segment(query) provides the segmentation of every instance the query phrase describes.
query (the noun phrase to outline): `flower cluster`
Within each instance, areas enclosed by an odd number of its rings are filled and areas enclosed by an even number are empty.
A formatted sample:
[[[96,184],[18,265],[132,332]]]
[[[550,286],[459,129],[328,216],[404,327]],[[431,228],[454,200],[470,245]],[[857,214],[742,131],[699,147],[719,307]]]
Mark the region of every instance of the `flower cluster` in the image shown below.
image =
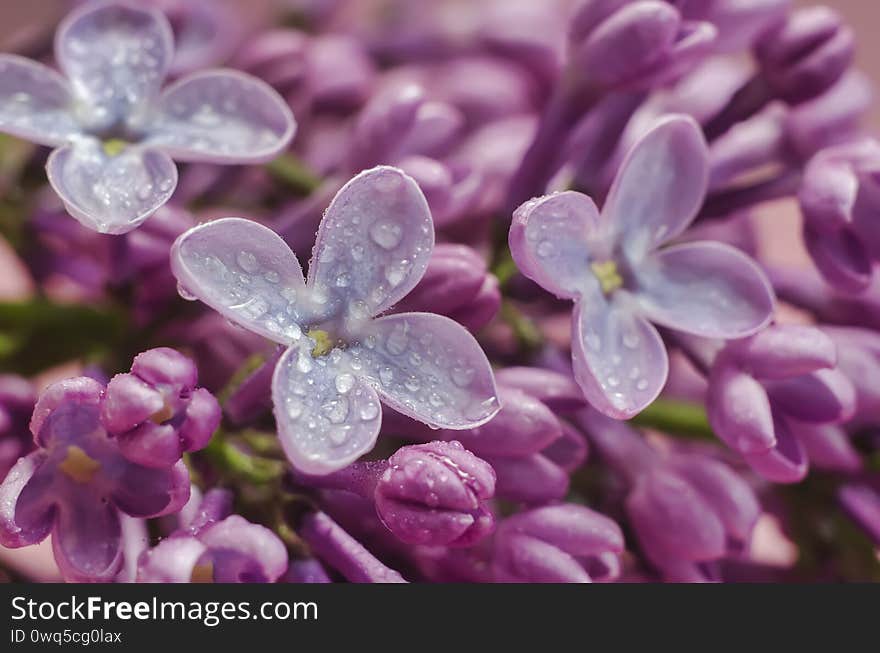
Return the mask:
[[[49,537],[60,576],[69,581],[315,583],[879,580],[880,533],[880,236],[880,145],[862,125],[873,104],[870,78],[854,68],[855,32],[831,7],[792,7],[788,0],[545,0],[284,2],[254,13],[243,2],[76,0],[48,43],[35,35],[24,55],[0,54],[0,264],[10,285],[0,291],[0,547],[29,550]]]

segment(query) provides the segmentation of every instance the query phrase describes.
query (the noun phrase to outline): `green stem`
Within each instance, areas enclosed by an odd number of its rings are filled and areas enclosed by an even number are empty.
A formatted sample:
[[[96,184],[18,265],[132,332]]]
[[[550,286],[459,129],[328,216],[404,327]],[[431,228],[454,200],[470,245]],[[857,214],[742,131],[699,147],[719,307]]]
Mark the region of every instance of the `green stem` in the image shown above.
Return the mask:
[[[266,164],[268,171],[279,181],[290,187],[299,194],[308,195],[319,187],[321,180],[301,161],[296,157],[290,154],[282,154]]]
[[[630,421],[634,424],[641,427],[652,428],[672,434],[701,439],[715,439],[715,435],[709,423],[707,415],[702,405],[694,403],[665,399],[658,399]]]
[[[233,442],[227,439],[223,433],[216,433],[204,452],[215,466],[224,473],[251,484],[262,485],[278,480],[285,472],[285,464],[279,460],[252,455],[248,453]]]
[[[525,315],[509,300],[505,299],[501,303],[500,313],[502,320],[511,327],[517,340],[522,347],[527,350],[532,350],[537,349],[543,345],[544,340],[539,328],[530,318]]]

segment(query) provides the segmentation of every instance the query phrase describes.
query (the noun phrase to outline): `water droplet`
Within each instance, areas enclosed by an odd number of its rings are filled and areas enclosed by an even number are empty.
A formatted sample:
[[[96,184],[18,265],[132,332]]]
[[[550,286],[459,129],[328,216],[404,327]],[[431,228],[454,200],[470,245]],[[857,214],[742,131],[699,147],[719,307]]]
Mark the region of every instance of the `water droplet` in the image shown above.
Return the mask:
[[[310,373],[313,368],[313,362],[311,357],[305,352],[300,352],[297,363],[297,369],[304,374]]]
[[[639,344],[640,340],[638,335],[631,331],[629,331],[624,334],[623,339],[623,343],[626,348],[631,349],[635,349]]]
[[[332,429],[328,432],[328,437],[332,444],[336,446],[343,446],[348,440],[350,427],[346,426]]]
[[[287,415],[290,419],[295,421],[302,415],[304,408],[303,404],[299,401],[292,398],[288,398],[286,403]]]
[[[362,421],[372,421],[378,416],[379,412],[379,405],[375,402],[371,401],[362,406],[359,413]]]
[[[336,376],[335,381],[335,386],[338,392],[342,394],[348,393],[353,387],[355,383],[355,379],[354,376],[348,373],[344,373]]]
[[[357,244],[351,247],[351,252],[353,260],[358,262],[362,261],[364,257],[365,251],[364,246]]]
[[[390,367],[386,367],[380,368],[379,375],[380,380],[383,385],[388,386],[392,382],[393,378],[393,371]]]
[[[404,326],[399,324],[393,328],[386,341],[386,347],[389,353],[396,356],[401,354],[406,350],[408,343],[408,338],[406,334],[406,330]]]
[[[196,295],[189,291],[186,287],[179,283],[178,282],[177,289],[178,293],[180,297],[187,301],[194,301],[198,299]]]
[[[255,273],[259,267],[256,257],[252,253],[245,251],[241,251],[237,256],[236,260],[241,269],[248,273]]]
[[[405,382],[404,384],[407,390],[411,392],[416,392],[420,389],[421,385],[418,379],[414,376],[410,376]]]
[[[540,258],[547,258],[555,254],[556,249],[555,246],[551,241],[547,240],[543,240],[538,244],[537,249],[537,253]]]
[[[642,379],[637,382],[636,387],[638,390],[642,391],[646,390],[648,386],[648,382],[644,379]]]
[[[608,385],[613,388],[618,386],[620,383],[620,381],[617,377],[613,376],[608,376],[607,381]]]
[[[470,384],[474,377],[475,371],[468,367],[454,367],[451,372],[451,377],[456,386],[466,387]]]
[[[264,278],[267,281],[274,284],[280,282],[280,276],[275,270],[270,270],[265,273]]]
[[[342,424],[348,416],[349,410],[349,403],[344,397],[324,403],[321,408],[322,412],[332,424]]]
[[[396,247],[402,241],[402,229],[400,225],[392,222],[379,220],[373,223],[369,230],[371,240],[384,249],[390,250]]]
[[[335,285],[341,288],[348,287],[351,282],[351,275],[347,273],[341,273],[336,277],[335,281]]]

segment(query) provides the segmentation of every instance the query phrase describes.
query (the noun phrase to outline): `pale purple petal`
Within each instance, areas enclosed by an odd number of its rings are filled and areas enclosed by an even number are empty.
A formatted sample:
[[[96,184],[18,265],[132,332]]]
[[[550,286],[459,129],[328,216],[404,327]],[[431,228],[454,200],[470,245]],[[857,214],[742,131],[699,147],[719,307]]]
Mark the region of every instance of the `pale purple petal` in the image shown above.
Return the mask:
[[[191,581],[193,570],[201,557],[206,552],[206,547],[195,537],[184,536],[166,538],[155,547],[143,553],[139,558],[137,578],[138,582],[157,583],[186,583]]]
[[[240,218],[223,218],[194,227],[179,237],[171,249],[171,266],[183,292],[202,301],[229,319],[267,338],[283,344],[295,342],[303,336],[298,324],[304,324],[313,314],[300,265],[295,255],[279,235],[258,223]]]
[[[774,422],[776,445],[764,452],[742,455],[747,463],[758,473],[765,478],[777,483],[795,483],[803,479],[808,471],[808,459],[803,446],[799,440],[792,432],[791,426],[783,418],[776,418]]]
[[[0,56],[0,130],[43,145],[60,146],[81,131],[72,111],[73,101],[68,83],[57,72],[42,64],[16,55],[4,54]]]
[[[245,580],[253,580],[259,582],[273,582],[286,571],[288,560],[287,552],[281,540],[270,530],[264,526],[251,523],[237,515],[233,515],[208,527],[198,533],[198,539],[214,552],[214,572],[216,582],[241,582]],[[231,565],[224,565],[223,551],[231,551],[237,554]]]
[[[774,308],[774,296],[771,286],[756,264],[742,252],[725,244],[713,242],[697,242],[674,246],[649,255],[637,270],[638,288],[635,292],[644,315],[653,322],[670,328],[705,337],[732,339],[748,336],[769,324]]]
[[[384,402],[403,414],[436,427],[459,430],[479,426],[493,417],[500,407],[493,374],[487,358],[474,337],[459,324],[443,316],[427,313],[403,313],[383,317],[365,325],[357,347],[351,349],[352,354],[364,368],[360,372],[375,388]]]
[[[381,423],[381,407],[375,391],[360,375],[358,353],[335,349],[325,356],[313,357],[311,352],[312,344],[308,338],[295,344],[278,360],[272,382],[272,395],[279,436],[286,455],[296,469],[306,474],[323,475],[346,466],[373,448]]]
[[[101,503],[95,496],[93,501],[85,501],[87,494],[59,506],[58,520],[52,540],[55,557],[65,579],[81,582],[92,581],[107,581],[116,575],[122,564],[122,550],[121,527],[117,510],[111,503]]]
[[[608,302],[598,292],[591,298],[578,301],[573,316],[572,356],[575,377],[589,402],[605,415],[619,419],[628,419],[641,411],[657,397],[665,384],[668,373],[668,358],[664,344],[656,329],[621,301]]]
[[[167,152],[177,160],[238,163],[267,161],[277,155],[288,145],[296,130],[296,122],[286,102],[267,84],[258,78],[233,70],[214,70],[194,74],[178,81],[164,90],[158,102],[154,121],[150,124],[147,142]]]
[[[139,126],[143,115],[134,115],[145,108],[161,86],[173,55],[173,37],[170,25],[161,12],[126,2],[87,5],[68,15],[55,34],[56,60],[71,81],[74,92],[85,104],[79,118],[94,129],[124,126],[135,128]]]
[[[27,491],[32,499],[25,498],[25,504],[19,512],[19,502],[31,480],[35,477],[47,455],[41,451],[37,451],[19,459],[10,470],[0,486],[0,545],[11,548],[34,544],[45,539],[51,530],[54,522],[54,503],[43,500],[43,493],[39,491]],[[51,478],[46,478],[45,482],[51,482]]]
[[[674,116],[662,120],[635,144],[622,163],[602,211],[603,226],[613,232],[631,260],[637,260],[650,250],[680,234],[696,216],[705,196],[708,180],[708,155],[706,143],[698,125],[690,117]]]
[[[317,292],[324,292],[351,308],[362,302],[368,315],[376,315],[388,309],[408,294],[423,276],[434,244],[434,233],[430,210],[423,194],[414,180],[396,168],[381,166],[361,173],[348,182],[333,199],[320,226],[309,271],[309,282]]]
[[[104,233],[121,234],[135,229],[170,198],[177,183],[177,171],[173,162],[163,152],[131,146],[115,156],[107,155],[99,141],[85,137],[53,152],[47,163],[47,173],[50,184],[62,200],[68,212],[86,227]]]
[[[587,195],[571,191],[567,191],[535,199],[525,203],[515,211],[509,235],[509,242],[511,253],[521,272],[558,297],[571,298],[584,293],[584,286],[592,281],[590,269],[590,247],[600,248],[599,215],[594,203]]]

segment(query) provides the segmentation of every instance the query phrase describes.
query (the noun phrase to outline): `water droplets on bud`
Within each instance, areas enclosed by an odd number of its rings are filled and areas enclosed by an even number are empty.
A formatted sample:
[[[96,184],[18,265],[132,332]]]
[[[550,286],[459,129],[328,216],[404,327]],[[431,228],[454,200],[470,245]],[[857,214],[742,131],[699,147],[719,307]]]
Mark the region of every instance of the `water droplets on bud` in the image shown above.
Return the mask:
[[[304,410],[303,404],[298,400],[289,396],[286,401],[286,409],[288,418],[295,421],[301,416]]]
[[[379,405],[374,401],[370,401],[364,404],[360,407],[359,414],[361,420],[367,422],[376,419],[379,413]]]
[[[351,275],[346,272],[342,272],[336,277],[335,282],[335,286],[342,288],[348,287],[351,283]]]
[[[313,368],[313,363],[312,359],[307,352],[299,352],[297,363],[297,369],[304,374],[310,373]]]
[[[390,250],[396,247],[402,240],[402,227],[394,222],[379,220],[370,225],[369,232],[372,241],[384,249]]]
[[[239,252],[236,258],[237,263],[241,269],[250,274],[254,273],[259,269],[259,265],[255,255],[250,252],[242,250],[244,251]]]

